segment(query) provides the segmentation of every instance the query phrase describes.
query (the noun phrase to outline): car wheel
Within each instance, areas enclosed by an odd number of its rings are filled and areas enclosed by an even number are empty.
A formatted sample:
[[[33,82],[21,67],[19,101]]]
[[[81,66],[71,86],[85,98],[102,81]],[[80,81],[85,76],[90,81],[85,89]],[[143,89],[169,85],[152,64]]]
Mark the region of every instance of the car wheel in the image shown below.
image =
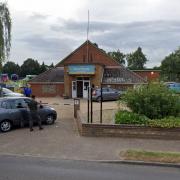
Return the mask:
[[[54,124],[54,116],[51,114],[47,116],[46,119],[46,124],[49,125]]]
[[[0,131],[5,132],[7,132],[11,130],[12,126],[11,122],[9,120],[5,120],[1,122],[0,123]]]

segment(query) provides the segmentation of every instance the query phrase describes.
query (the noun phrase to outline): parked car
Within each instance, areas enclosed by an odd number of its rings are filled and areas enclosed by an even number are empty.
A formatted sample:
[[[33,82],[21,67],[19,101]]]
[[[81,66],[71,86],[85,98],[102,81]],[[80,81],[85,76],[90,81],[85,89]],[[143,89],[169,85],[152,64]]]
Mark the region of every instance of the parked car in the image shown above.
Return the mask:
[[[28,111],[26,107],[29,102],[33,100],[32,99],[27,97],[3,97],[5,98],[0,98],[0,131],[4,132],[8,132],[9,131],[15,126],[20,126],[21,124],[22,115],[21,110],[22,109],[18,108],[19,103],[21,103],[22,106],[25,111]],[[57,117],[57,115],[56,111],[52,107],[44,105],[39,105],[39,107],[38,112],[41,118],[42,122],[43,123],[47,123],[45,124],[49,125],[53,124]],[[28,119],[24,119],[24,125],[25,125],[29,124]]]
[[[16,93],[12,91],[11,90],[6,88],[2,88],[2,97],[23,97],[24,95],[20,93]]]
[[[102,99],[103,101],[110,100],[118,100],[121,94],[122,94],[120,90],[119,92],[119,90],[107,87],[103,88],[102,87]],[[92,100],[95,101],[100,102],[101,100],[101,90],[100,88],[96,88],[98,89],[93,90],[92,95]]]
[[[176,93],[180,93],[180,83],[174,82],[168,82],[170,83],[166,83],[166,84],[168,88],[169,89],[175,92]]]

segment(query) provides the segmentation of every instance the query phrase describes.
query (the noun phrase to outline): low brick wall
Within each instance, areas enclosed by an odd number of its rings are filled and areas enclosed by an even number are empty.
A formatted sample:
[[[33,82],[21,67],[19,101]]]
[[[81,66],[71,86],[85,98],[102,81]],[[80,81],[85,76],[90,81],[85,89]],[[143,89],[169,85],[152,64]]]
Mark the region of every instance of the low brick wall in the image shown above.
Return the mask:
[[[119,125],[113,124],[115,125],[101,124],[94,124],[82,123],[82,116],[80,111],[78,111],[77,114],[76,122],[80,135],[85,136],[105,137],[125,137],[130,138],[128,137],[134,138],[138,138],[157,139],[169,139],[180,140],[180,128],[155,128],[139,126],[123,125]]]

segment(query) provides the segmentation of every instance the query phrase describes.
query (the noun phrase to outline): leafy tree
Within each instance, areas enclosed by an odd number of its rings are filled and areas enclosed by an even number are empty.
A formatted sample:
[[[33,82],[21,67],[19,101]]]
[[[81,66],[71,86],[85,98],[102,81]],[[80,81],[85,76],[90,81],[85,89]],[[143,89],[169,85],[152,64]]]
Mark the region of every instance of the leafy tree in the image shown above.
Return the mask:
[[[20,72],[20,66],[19,65],[14,63],[15,62],[9,61],[5,64],[4,65],[2,71],[4,73],[8,73],[9,77],[10,75],[16,73],[14,74],[19,74]]]
[[[180,81],[180,47],[179,49],[172,53],[166,57],[165,58],[161,63],[161,74],[162,78],[166,81]]]
[[[8,58],[10,52],[11,42],[11,19],[9,10],[6,3],[4,3],[0,2],[0,69],[2,68],[2,64],[6,59],[7,58]]]
[[[44,63],[44,61],[40,67],[40,73],[42,73],[46,71],[47,69],[47,67]]]
[[[126,55],[120,52],[119,48],[117,51],[110,52],[106,53],[113,58],[115,60],[121,64],[125,64],[125,59]]]
[[[52,62],[50,66],[47,67],[51,68],[54,68],[54,64]]]
[[[139,48],[134,52],[127,55],[126,58],[128,63],[128,67],[131,69],[144,69],[144,66],[148,60],[147,59],[145,55],[143,53],[141,47],[137,47]]]
[[[36,60],[29,58],[26,60],[25,60],[21,67],[21,76],[24,77],[29,74],[30,75],[37,75],[41,72],[40,65],[37,60]]]
[[[151,69],[156,70],[161,70],[161,67],[159,66],[155,66]]]

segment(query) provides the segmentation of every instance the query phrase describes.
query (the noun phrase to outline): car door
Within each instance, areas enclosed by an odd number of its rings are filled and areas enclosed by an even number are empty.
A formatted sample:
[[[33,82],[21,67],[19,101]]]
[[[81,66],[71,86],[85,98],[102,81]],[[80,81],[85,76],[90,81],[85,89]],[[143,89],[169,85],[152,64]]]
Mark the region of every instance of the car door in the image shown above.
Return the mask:
[[[119,97],[119,91],[115,89],[110,88],[109,90],[111,95],[110,95],[112,100],[117,100]]]
[[[109,100],[109,93],[108,88],[102,88],[103,100]]]
[[[19,125],[20,123],[21,118],[21,114],[20,111],[15,108],[14,109],[12,105],[14,104],[10,101],[6,100],[7,101],[2,101],[1,104],[1,119],[4,119],[2,118],[10,120],[13,122],[13,125]]]

